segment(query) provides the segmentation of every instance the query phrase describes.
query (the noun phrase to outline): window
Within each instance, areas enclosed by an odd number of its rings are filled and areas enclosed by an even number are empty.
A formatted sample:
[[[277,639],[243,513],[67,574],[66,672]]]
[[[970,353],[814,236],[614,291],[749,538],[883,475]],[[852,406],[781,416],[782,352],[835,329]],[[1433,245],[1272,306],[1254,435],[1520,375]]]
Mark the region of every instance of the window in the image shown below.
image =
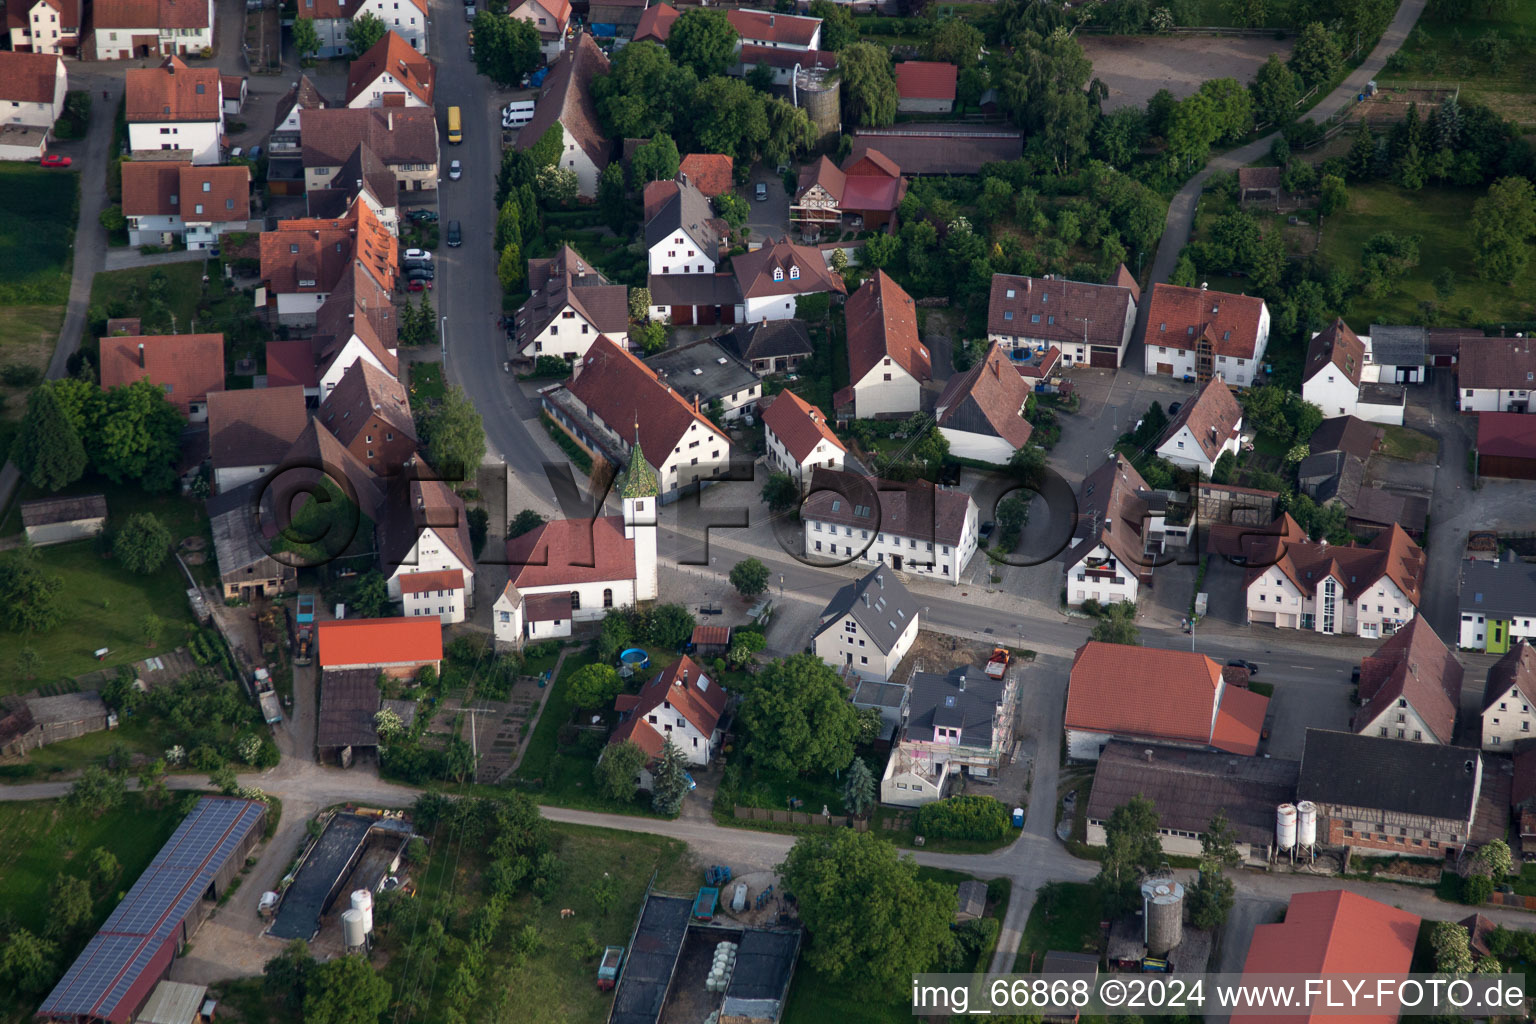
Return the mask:
[[[791,266],[789,276],[791,280],[799,280],[800,276],[800,272],[798,266]]]
[[[613,592],[611,588],[605,588],[603,592],[603,608],[609,608],[613,607]]]
[[[576,591],[572,591],[570,594],[570,602],[573,611],[580,609],[580,594]],[[654,716],[651,721],[655,721]]]
[[[773,277],[774,281],[779,282],[784,281],[784,276],[782,268],[775,268],[774,270]]]

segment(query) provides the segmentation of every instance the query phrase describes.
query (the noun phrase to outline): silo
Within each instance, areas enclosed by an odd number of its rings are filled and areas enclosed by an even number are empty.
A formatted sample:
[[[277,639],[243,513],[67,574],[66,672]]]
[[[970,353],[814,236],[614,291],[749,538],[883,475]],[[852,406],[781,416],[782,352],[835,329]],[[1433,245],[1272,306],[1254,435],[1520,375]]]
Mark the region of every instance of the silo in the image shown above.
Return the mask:
[[[805,110],[813,129],[813,147],[833,143],[841,130],[840,91],[840,78],[829,79],[827,69],[801,67],[794,75],[792,92],[795,104]]]
[[[363,915],[364,930],[365,934],[371,935],[373,931],[373,903],[371,891],[364,889],[359,889],[351,892],[351,909],[359,912]]]
[[[1288,851],[1293,849],[1296,843],[1297,829],[1297,808],[1289,803],[1283,803],[1277,807],[1276,818],[1277,846],[1281,851]]]
[[[349,952],[359,950],[366,946],[366,932],[364,926],[364,918],[361,911],[354,909],[348,909],[342,913],[341,917],[344,939],[344,945]]]
[[[1181,942],[1184,889],[1180,883],[1171,879],[1149,879],[1141,885],[1144,904],[1144,938],[1149,956],[1162,957]]]
[[[1310,849],[1316,845],[1317,827],[1317,809],[1315,804],[1310,801],[1301,801],[1296,805],[1297,837],[1298,846]]]

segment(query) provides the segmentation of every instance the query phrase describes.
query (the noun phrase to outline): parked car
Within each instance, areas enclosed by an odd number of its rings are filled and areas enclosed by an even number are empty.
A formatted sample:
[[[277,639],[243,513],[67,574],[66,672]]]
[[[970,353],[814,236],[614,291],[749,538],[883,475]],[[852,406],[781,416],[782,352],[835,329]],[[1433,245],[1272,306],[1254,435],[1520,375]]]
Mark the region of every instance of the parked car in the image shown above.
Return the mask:
[[[1175,402],[1170,404],[1167,411],[1169,418],[1176,416],[1182,407],[1182,402]]]
[[[424,290],[426,286],[424,281],[419,280],[409,280],[407,283],[407,291],[412,292],[420,292]]]
[[[438,222],[439,216],[437,212],[429,209],[420,209],[414,211],[410,214],[410,218],[415,222],[420,223]]]
[[[461,179],[462,175],[462,165],[460,160],[455,159],[450,162],[448,176],[451,181],[456,181]]]
[[[402,270],[409,271],[419,269],[424,269],[431,270],[433,265],[429,261],[417,259],[404,259],[401,263]]]
[[[406,260],[416,260],[429,261],[433,258],[431,252],[418,248],[408,248],[404,253],[402,258]]]
[[[430,269],[424,268],[417,268],[407,271],[407,278],[408,282],[424,282],[426,287],[429,289],[433,288],[434,274]]]
[[[56,167],[67,168],[72,165],[72,158],[57,154],[48,154],[41,159],[40,165],[44,167]]]
[[[995,528],[995,521],[984,521],[979,528],[979,535],[984,539],[991,536]]]
[[[462,235],[460,222],[456,220],[448,221],[446,238],[447,244],[451,247],[458,247],[462,245]]]
[[[465,11],[465,20],[468,22],[474,22],[477,12],[475,6],[472,4],[466,4]]]
[[[1361,667],[1357,665],[1352,668],[1351,673],[1351,683],[1358,685],[1361,675]]]
[[[1250,675],[1257,675],[1259,671],[1259,667],[1254,663],[1240,659],[1231,659],[1226,663],[1228,667],[1243,668],[1247,670]]]
[[[768,191],[765,183],[758,183],[755,192],[755,197],[757,201],[765,201],[768,197]]]

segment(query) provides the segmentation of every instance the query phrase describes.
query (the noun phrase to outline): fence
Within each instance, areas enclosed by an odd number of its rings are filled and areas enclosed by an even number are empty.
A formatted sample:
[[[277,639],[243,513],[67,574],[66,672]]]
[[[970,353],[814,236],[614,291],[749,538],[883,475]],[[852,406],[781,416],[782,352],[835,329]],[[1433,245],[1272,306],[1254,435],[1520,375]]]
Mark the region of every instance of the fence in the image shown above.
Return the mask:
[[[1494,892],[1489,899],[1489,904],[1511,908],[1536,912],[1536,896],[1525,896],[1515,893]]]
[[[869,820],[837,815],[827,816],[794,811],[769,809],[736,805],[734,809],[734,817],[739,820],[766,822],[799,826],[851,827],[860,832],[869,830]]]

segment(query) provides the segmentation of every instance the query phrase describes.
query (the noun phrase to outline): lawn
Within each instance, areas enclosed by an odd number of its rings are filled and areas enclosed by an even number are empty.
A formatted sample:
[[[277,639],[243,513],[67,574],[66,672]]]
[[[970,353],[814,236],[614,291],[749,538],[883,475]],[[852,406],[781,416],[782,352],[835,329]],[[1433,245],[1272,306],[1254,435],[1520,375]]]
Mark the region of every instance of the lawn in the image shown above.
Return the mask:
[[[1481,190],[1431,186],[1413,193],[1388,184],[1351,185],[1348,210],[1329,219],[1324,227],[1320,252],[1330,265],[1352,271],[1358,267],[1365,242],[1378,231],[1418,236],[1421,262],[1387,293],[1376,300],[1357,294],[1345,318],[1360,329],[1371,323],[1423,323],[1422,302],[1439,302],[1431,282],[1443,267],[1455,274],[1455,289],[1434,322],[1480,324],[1536,320],[1536,264],[1530,265],[1512,287],[1476,277],[1473,248],[1467,228],[1474,202],[1483,194]]]
[[[1505,5],[1503,10],[1490,14],[1485,5],[1474,3],[1456,19],[1440,19],[1426,12],[1397,55],[1387,65],[1379,79],[1384,85],[1434,82],[1461,87],[1461,98],[1482,101],[1500,114],[1527,125],[1536,119],[1536,95],[1530,84],[1536,81],[1536,5],[1523,2]],[[1483,39],[1495,31],[1504,42],[1505,55],[1501,65],[1491,61]]]
[[[123,723],[116,730],[95,732],[73,739],[47,745],[29,752],[24,763],[0,767],[0,778],[15,780],[40,780],[49,775],[80,770],[84,765],[104,763],[113,751],[126,749],[130,754],[140,754],[150,758],[160,758],[168,745],[164,731],[146,720],[132,719]]]
[[[1396,425],[1387,425],[1383,427],[1384,435],[1380,453],[1389,457],[1411,461],[1433,461],[1438,454],[1439,446],[1435,438],[1407,427]]]
[[[1018,972],[1038,971],[1045,953],[1051,951],[1078,952],[1098,952],[1100,940],[1099,923],[1103,918],[1102,899],[1097,889],[1089,883],[1049,883],[1040,889],[1026,925],[1014,969]]]
[[[0,265],[6,266],[6,276],[0,284],[0,306],[31,304],[62,306],[67,300],[70,282],[71,248],[77,207],[78,175],[72,172],[13,163],[0,166]]]
[[[442,364],[435,362],[414,362],[409,364],[409,384],[410,400],[413,410],[419,410],[428,403],[441,399],[445,393]]]

